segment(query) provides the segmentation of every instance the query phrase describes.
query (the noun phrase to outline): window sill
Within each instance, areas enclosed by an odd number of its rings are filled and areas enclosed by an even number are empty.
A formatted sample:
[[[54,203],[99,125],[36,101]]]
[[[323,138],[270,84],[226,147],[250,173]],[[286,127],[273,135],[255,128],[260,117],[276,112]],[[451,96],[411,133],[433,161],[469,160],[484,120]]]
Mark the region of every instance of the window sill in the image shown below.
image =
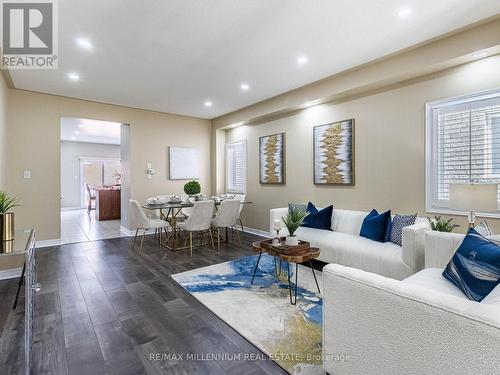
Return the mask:
[[[428,208],[427,210],[426,208],[426,213],[439,214],[461,216],[467,217],[468,216],[468,212],[459,211],[443,208]],[[492,213],[478,213],[480,212],[476,213],[476,218],[487,218],[500,219],[500,212]]]

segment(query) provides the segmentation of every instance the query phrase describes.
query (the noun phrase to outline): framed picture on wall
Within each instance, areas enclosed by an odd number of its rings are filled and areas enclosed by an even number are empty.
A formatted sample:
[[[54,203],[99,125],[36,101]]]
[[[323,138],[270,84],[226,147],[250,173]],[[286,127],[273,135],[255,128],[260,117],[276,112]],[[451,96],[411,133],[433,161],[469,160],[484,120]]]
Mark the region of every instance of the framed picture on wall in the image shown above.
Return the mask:
[[[200,168],[199,151],[195,148],[169,146],[169,178],[172,180],[177,180],[198,179],[200,174]]]
[[[276,185],[285,184],[285,133],[280,133],[271,135],[265,136],[259,138],[259,168],[260,184],[271,184]]]
[[[321,185],[343,185],[345,186],[354,185],[355,181],[354,166],[354,119],[351,119],[317,126],[313,128],[314,178],[314,184]]]

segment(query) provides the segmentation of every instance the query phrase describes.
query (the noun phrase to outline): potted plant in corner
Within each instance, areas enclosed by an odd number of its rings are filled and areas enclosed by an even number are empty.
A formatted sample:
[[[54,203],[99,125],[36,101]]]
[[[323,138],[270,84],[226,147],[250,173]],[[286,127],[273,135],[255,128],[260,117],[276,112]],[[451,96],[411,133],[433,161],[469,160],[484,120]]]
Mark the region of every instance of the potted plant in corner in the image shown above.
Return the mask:
[[[19,200],[20,202],[20,197],[16,196],[11,196],[5,192],[0,191],[0,225],[1,241],[9,241],[14,239],[14,231],[15,233],[14,224],[14,213],[9,211],[14,207],[18,206]]]
[[[286,238],[285,245],[290,246],[297,246],[299,243],[298,238],[294,235],[295,231],[299,228],[305,218],[308,214],[308,212],[303,210],[297,209],[289,210],[288,214],[284,217],[282,219],[284,223],[288,230],[289,234]]]
[[[456,228],[460,226],[460,225],[453,223],[454,219],[452,218],[451,218],[447,220],[443,219],[441,216],[437,216],[433,219],[427,218],[433,231],[446,232],[451,232]]]
[[[197,200],[201,191],[201,186],[199,182],[195,180],[187,182],[184,186],[184,192],[190,197],[194,197],[196,201]]]

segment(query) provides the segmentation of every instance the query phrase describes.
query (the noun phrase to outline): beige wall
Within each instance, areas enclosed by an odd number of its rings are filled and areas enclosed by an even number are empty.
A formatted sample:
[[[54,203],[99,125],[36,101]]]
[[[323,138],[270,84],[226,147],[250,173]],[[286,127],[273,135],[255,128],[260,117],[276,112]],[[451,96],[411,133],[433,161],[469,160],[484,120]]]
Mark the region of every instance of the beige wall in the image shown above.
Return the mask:
[[[248,197],[255,203],[245,207],[243,221],[248,226],[264,230],[269,229],[269,208],[284,207],[289,202],[305,202],[309,200],[321,206],[332,204],[337,208],[368,210],[374,208],[403,213],[417,212],[425,216],[425,102],[433,100],[460,95],[472,92],[500,87],[500,56],[497,55],[422,78],[400,87],[339,103],[323,104],[299,111],[291,115],[257,125],[249,125],[226,131],[226,142],[247,139],[248,171],[247,177]],[[350,118],[355,118],[355,169],[356,185],[352,187],[326,187],[313,185],[312,166],[312,126]],[[286,132],[286,186],[265,186],[259,184],[258,167],[258,137],[279,132]],[[500,220],[488,219],[496,231],[500,233]],[[464,227],[465,221],[461,216],[459,220]]]
[[[187,117],[134,109],[24,91],[9,89],[8,102],[8,157],[7,186],[10,192],[23,195],[23,206],[16,210],[17,228],[36,226],[38,240],[59,239],[60,233],[60,117],[77,117],[126,123],[130,124],[131,134],[130,148],[131,152],[130,172],[131,176],[130,194],[132,199],[143,200],[152,195],[171,193],[181,193],[184,181],[170,181],[167,177],[168,145],[195,147],[199,149],[202,163],[200,180],[204,194],[211,194],[210,155],[210,121]],[[150,180],[146,179],[145,170],[149,161],[158,173]],[[26,180],[22,178],[24,169],[32,170],[32,180]]]
[[[8,91],[3,75],[0,75],[0,140],[0,190],[4,190],[6,187],[6,171],[7,167],[6,160],[6,152],[7,142],[6,131],[7,121],[6,117],[7,109],[7,93]]]

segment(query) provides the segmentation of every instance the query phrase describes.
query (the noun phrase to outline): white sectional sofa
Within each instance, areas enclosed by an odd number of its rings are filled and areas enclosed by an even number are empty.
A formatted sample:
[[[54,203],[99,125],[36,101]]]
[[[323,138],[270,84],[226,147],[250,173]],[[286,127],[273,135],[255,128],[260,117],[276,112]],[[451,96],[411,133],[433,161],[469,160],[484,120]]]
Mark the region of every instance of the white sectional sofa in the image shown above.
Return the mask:
[[[382,243],[370,240],[359,235],[362,223],[368,212],[333,209],[331,231],[300,227],[296,233],[299,239],[307,241],[312,245],[321,249],[319,260],[328,263],[334,263],[357,268],[370,272],[400,280],[410,276],[424,267],[424,252],[425,232],[430,229],[427,219],[419,218],[415,224],[403,229],[402,247],[390,242]],[[272,226],[275,220],[279,220],[287,214],[288,208],[270,209],[270,232],[273,233]],[[289,234],[285,227],[279,235]]]
[[[354,374],[456,374],[499,374],[500,365],[500,284],[480,303],[467,299],[462,292],[442,276],[442,271],[462,241],[464,235],[428,231],[426,235],[425,263],[427,268],[402,281],[391,279],[357,269],[334,264],[326,265],[323,270],[323,348],[325,356],[324,367],[328,373],[337,375]],[[334,354],[344,354],[350,356],[344,361],[337,361],[328,359]]]

